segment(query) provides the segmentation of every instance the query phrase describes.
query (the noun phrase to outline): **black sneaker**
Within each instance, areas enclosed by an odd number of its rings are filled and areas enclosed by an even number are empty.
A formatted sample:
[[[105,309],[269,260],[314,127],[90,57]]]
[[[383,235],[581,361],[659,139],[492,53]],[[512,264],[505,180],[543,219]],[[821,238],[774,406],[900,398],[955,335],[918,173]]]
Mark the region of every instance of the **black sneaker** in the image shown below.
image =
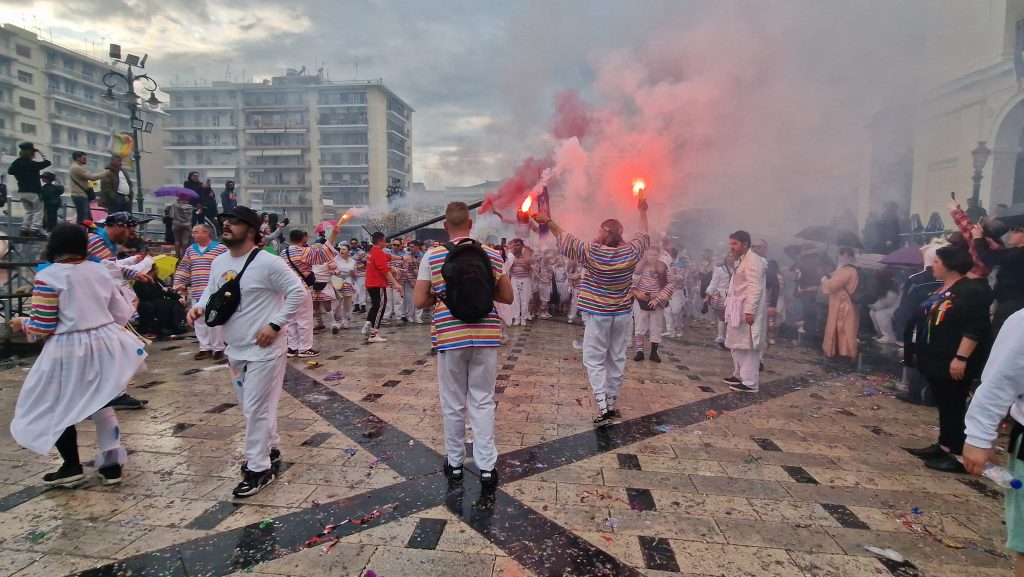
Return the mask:
[[[282,460],[281,459],[281,453],[279,449],[273,448],[270,452],[271,467],[274,471],[275,475],[279,473]]]
[[[127,394],[122,394],[109,402],[106,406],[118,410],[132,410],[141,409],[148,405],[149,400],[142,400],[136,399]]]
[[[748,393],[756,393],[760,390],[757,388],[750,387],[742,383],[730,385],[729,387],[732,391]]]
[[[444,474],[449,480],[457,482],[462,481],[464,476],[464,471],[462,466],[455,467],[449,464],[449,462],[445,459],[444,466]]]
[[[335,335],[339,334],[340,330],[338,326],[337,325],[333,325],[331,331],[333,335]]]
[[[300,358],[309,358],[316,357],[320,355],[320,351],[313,349],[309,349],[304,351],[298,352],[297,355]]]
[[[942,449],[938,443],[936,443],[924,448],[904,448],[907,452],[916,457],[926,460],[941,457],[948,453]]]
[[[657,351],[652,351],[649,358],[653,362],[658,363],[662,362],[662,361]]]
[[[642,351],[637,351],[633,359],[635,361],[640,362],[638,361],[643,361],[645,358],[644,352]]]
[[[276,480],[276,475],[272,468],[261,472],[255,472],[245,469],[243,480],[237,485],[233,491],[233,495],[237,497],[247,497],[257,494]]]
[[[286,356],[289,358],[293,358],[297,356],[299,352],[295,349],[288,348],[290,349],[287,349]]]
[[[71,466],[63,464],[56,472],[48,473],[43,476],[43,482],[49,485],[58,486],[65,486],[72,485],[84,479],[83,469],[81,465],[75,466]]]
[[[122,466],[118,463],[97,469],[97,473],[103,485],[113,485],[120,484],[122,480]]]
[[[734,376],[730,376],[722,379],[723,383],[732,385],[737,384],[742,384],[742,380]]]
[[[599,426],[603,426],[611,423],[615,417],[614,415],[614,411],[608,410],[604,410],[598,417],[593,420],[594,425]]]
[[[480,480],[482,488],[489,490],[493,490],[497,486],[499,479],[497,469],[480,472]]]

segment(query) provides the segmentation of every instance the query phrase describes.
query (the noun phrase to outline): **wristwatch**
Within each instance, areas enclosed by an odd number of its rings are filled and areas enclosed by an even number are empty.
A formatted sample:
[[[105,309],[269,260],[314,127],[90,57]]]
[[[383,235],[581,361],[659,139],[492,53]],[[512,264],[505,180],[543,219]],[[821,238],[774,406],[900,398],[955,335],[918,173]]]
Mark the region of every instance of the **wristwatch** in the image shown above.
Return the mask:
[[[274,331],[279,332],[281,329],[282,328],[278,325],[274,323],[268,323],[269,325]]]
[[[965,362],[969,361],[967,356],[957,354],[956,356],[955,354],[955,359],[958,360]]]

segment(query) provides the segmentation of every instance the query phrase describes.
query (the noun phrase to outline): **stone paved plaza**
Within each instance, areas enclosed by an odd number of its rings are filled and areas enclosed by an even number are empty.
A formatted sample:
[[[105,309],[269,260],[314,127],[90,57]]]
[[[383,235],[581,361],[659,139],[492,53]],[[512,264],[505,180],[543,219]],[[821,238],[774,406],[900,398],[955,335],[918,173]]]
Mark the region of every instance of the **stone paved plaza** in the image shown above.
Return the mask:
[[[706,346],[711,328],[698,322],[684,340],[666,339],[664,364],[630,362],[620,404],[625,417],[620,424],[596,430],[588,423],[596,413],[579,355],[571,346],[582,330],[562,322],[542,321],[511,331],[511,340],[499,353],[497,425],[502,483],[494,495],[482,495],[474,473],[459,487],[449,487],[441,472],[443,436],[428,329],[424,324],[385,330],[389,343],[365,345],[357,331],[318,335],[319,366],[291,360],[279,409],[284,469],[279,481],[255,497],[239,501],[230,496],[240,468],[243,421],[222,366],[194,360],[192,339],[152,344],[149,371],[139,376],[130,393],[151,402],[145,410],[119,413],[124,441],[131,454],[123,485],[44,490],[39,476],[57,466],[57,457],[42,458],[16,446],[6,429],[0,439],[0,575],[33,576],[361,576],[371,571],[380,577],[447,576],[483,577],[632,575],[858,577],[904,575],[996,577],[1012,574],[1003,553],[1002,493],[985,480],[932,472],[899,447],[928,445],[936,434],[936,410],[905,405],[888,396],[891,379],[878,375],[828,373],[813,350],[779,344],[768,351],[760,395],[732,394],[720,379],[732,371],[728,352]],[[0,372],[4,421],[9,422],[26,366]],[[885,560],[863,549],[867,544],[897,550],[909,563]],[[93,450],[91,424],[79,426],[83,457]]]

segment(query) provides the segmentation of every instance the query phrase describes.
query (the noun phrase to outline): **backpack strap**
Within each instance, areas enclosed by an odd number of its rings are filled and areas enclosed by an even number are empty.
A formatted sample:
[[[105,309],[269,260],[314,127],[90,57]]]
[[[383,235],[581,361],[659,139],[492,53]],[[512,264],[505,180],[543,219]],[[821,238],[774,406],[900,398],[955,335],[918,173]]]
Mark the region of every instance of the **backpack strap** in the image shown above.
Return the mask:
[[[233,280],[239,282],[240,287],[240,281],[242,276],[251,262],[255,259],[256,255],[260,252],[260,248],[254,248],[250,253],[244,265],[239,273]]]

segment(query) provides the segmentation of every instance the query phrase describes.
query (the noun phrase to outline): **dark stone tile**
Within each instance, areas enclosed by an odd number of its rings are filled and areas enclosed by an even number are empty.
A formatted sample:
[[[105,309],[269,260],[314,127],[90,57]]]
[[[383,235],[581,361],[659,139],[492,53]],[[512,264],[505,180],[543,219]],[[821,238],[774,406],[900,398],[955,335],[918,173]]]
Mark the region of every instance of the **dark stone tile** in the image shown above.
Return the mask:
[[[698,387],[702,392],[709,393],[714,393],[716,392],[714,388],[713,388],[709,386],[703,385]]]
[[[638,459],[638,456],[634,454],[620,454],[617,455],[619,468],[627,470],[641,470],[641,465]]]
[[[326,359],[332,361],[341,359],[343,357],[340,355],[334,355],[329,357]]]
[[[886,437],[894,437],[895,435],[886,431],[879,426],[875,425],[861,425],[876,435]]]
[[[505,386],[496,386],[495,389],[495,394],[502,394],[505,392],[506,388]]]
[[[181,373],[179,373],[183,376],[188,376],[193,375],[199,373],[203,369],[195,368],[194,368],[186,370]]]
[[[769,439],[761,438],[751,438],[762,450],[779,452],[783,450],[773,441]]]
[[[214,407],[203,412],[213,414],[220,414],[238,405],[235,403],[222,403]]]
[[[172,430],[171,434],[176,436],[190,428],[195,425],[191,423],[176,423]]]
[[[159,385],[165,383],[165,381],[158,380],[154,380],[137,386],[136,388],[143,389],[148,389]]]
[[[52,487],[44,485],[37,485],[24,488],[8,495],[4,496],[0,501],[0,512],[7,512],[14,508],[35,498]]]
[[[312,447],[319,447],[329,439],[333,434],[329,432],[319,432],[314,434],[300,444],[301,446]]]
[[[401,376],[402,375],[410,375],[414,373],[416,369],[404,369],[400,371]]]
[[[447,522],[445,519],[424,518],[419,518],[413,532],[406,545],[407,548],[431,550],[435,549],[442,535]]]
[[[380,399],[384,395],[381,393],[369,393],[360,399],[361,402],[374,402]]]
[[[782,468],[789,474],[791,478],[798,483],[813,484],[820,484],[811,474],[802,467],[791,465],[783,465]]]
[[[676,365],[676,368],[681,371],[686,372],[690,371],[690,369],[688,366],[680,364],[681,365]]]
[[[638,538],[645,567],[648,569],[653,570],[677,573],[680,571],[674,552],[668,539],[657,537],[639,536]]]
[[[385,387],[392,388],[397,386],[402,381],[394,380],[388,380],[381,386]]]
[[[650,489],[626,488],[627,500],[632,510],[637,511],[656,511],[657,507]]]
[[[237,510],[244,505],[243,503],[231,502],[218,502],[183,527],[187,529],[204,530],[212,530]]]
[[[687,378],[692,381],[697,381],[702,380],[700,376],[696,374],[687,374]]]
[[[861,520],[854,512],[844,505],[829,503],[821,503],[820,506],[826,510],[842,527],[854,529],[870,530],[870,526]]]
[[[497,377],[497,381],[506,381],[510,380],[511,376],[510,374],[498,374]]]

